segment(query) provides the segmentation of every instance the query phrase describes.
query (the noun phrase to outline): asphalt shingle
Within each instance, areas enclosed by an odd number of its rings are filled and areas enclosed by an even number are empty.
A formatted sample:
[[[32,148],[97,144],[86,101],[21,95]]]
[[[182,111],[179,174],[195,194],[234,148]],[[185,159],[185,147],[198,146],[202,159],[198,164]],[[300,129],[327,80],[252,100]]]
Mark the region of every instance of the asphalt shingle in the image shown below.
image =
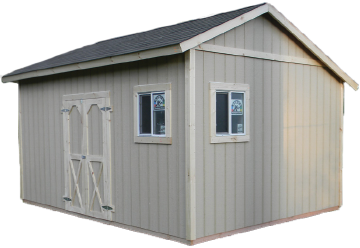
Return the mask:
[[[46,69],[83,62],[109,57],[121,55],[178,44],[204,32],[250,11],[265,4],[266,3],[252,6],[204,18],[192,20],[177,24],[158,28],[148,31],[115,38],[98,42],[94,44],[82,47],[29,66],[16,70],[4,76],[10,76],[38,70]]]

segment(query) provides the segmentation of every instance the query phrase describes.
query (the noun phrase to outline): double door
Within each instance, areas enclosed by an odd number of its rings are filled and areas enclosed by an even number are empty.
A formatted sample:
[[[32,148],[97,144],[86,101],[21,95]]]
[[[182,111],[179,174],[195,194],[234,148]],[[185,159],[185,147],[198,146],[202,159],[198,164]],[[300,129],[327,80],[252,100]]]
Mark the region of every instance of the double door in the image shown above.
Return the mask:
[[[66,210],[94,217],[108,220],[112,220],[112,214],[115,210],[111,200],[111,192],[110,129],[110,110],[111,112],[109,92],[94,92],[88,93],[63,96],[63,106],[61,110],[63,115],[64,165],[65,193],[63,197]]]

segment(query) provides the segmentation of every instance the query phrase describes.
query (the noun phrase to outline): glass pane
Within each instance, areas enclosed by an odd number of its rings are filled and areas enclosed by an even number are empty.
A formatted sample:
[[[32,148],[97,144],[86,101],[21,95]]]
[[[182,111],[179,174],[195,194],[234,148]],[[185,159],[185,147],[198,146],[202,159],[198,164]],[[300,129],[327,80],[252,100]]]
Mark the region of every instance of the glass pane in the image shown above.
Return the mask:
[[[154,127],[153,133],[156,135],[165,135],[165,93],[156,93],[158,94],[153,94],[153,109],[154,113],[153,118],[153,129]]]
[[[231,133],[234,134],[243,134],[244,132],[244,93],[231,93],[231,99],[230,103],[231,109],[231,122],[232,128]]]
[[[225,93],[219,92],[217,93],[216,94],[216,132],[219,133],[228,133],[228,93]]]
[[[139,100],[139,110],[140,120],[139,124],[140,134],[151,134],[151,95],[149,94],[145,94],[147,95],[140,95]]]

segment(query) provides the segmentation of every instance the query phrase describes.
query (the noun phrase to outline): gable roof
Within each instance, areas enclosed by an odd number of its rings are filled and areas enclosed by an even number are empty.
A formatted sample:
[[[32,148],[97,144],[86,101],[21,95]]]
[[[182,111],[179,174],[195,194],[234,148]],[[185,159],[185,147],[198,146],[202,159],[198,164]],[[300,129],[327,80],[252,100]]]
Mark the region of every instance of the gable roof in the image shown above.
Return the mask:
[[[37,77],[70,71],[85,69],[155,57],[181,53],[197,46],[202,43],[245,23],[263,14],[268,13],[292,34],[322,62],[331,70],[345,82],[349,84],[356,91],[360,86],[343,71],[324,53],[279,12],[271,5],[267,3],[260,4],[204,18],[189,21],[148,31],[106,40],[71,51],[32,65],[16,70],[2,77],[3,82],[11,82],[33,77]]]
[[[178,44],[226,22],[265,4],[265,3],[260,4],[225,13],[218,14],[210,17],[200,19],[192,20],[174,25],[157,28],[152,30],[133,34],[102,41],[77,49],[68,52],[38,63],[19,69],[5,75],[4,77],[19,74],[36,70],[46,69],[66,65],[110,57],[127,54],[157,48]]]

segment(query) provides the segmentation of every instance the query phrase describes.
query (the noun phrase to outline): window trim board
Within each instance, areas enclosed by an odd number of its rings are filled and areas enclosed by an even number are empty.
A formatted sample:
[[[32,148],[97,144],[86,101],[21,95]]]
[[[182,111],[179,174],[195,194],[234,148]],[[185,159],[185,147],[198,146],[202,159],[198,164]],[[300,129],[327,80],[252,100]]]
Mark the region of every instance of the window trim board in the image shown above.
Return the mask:
[[[154,84],[140,85],[134,86],[133,90],[134,122],[134,143],[161,144],[172,144],[171,116],[171,83],[167,83],[165,84]],[[165,100],[166,104],[165,109],[165,136],[161,136],[157,135],[153,136],[141,135],[139,133],[139,102],[138,97],[140,93],[149,93],[152,92],[165,92]]]

